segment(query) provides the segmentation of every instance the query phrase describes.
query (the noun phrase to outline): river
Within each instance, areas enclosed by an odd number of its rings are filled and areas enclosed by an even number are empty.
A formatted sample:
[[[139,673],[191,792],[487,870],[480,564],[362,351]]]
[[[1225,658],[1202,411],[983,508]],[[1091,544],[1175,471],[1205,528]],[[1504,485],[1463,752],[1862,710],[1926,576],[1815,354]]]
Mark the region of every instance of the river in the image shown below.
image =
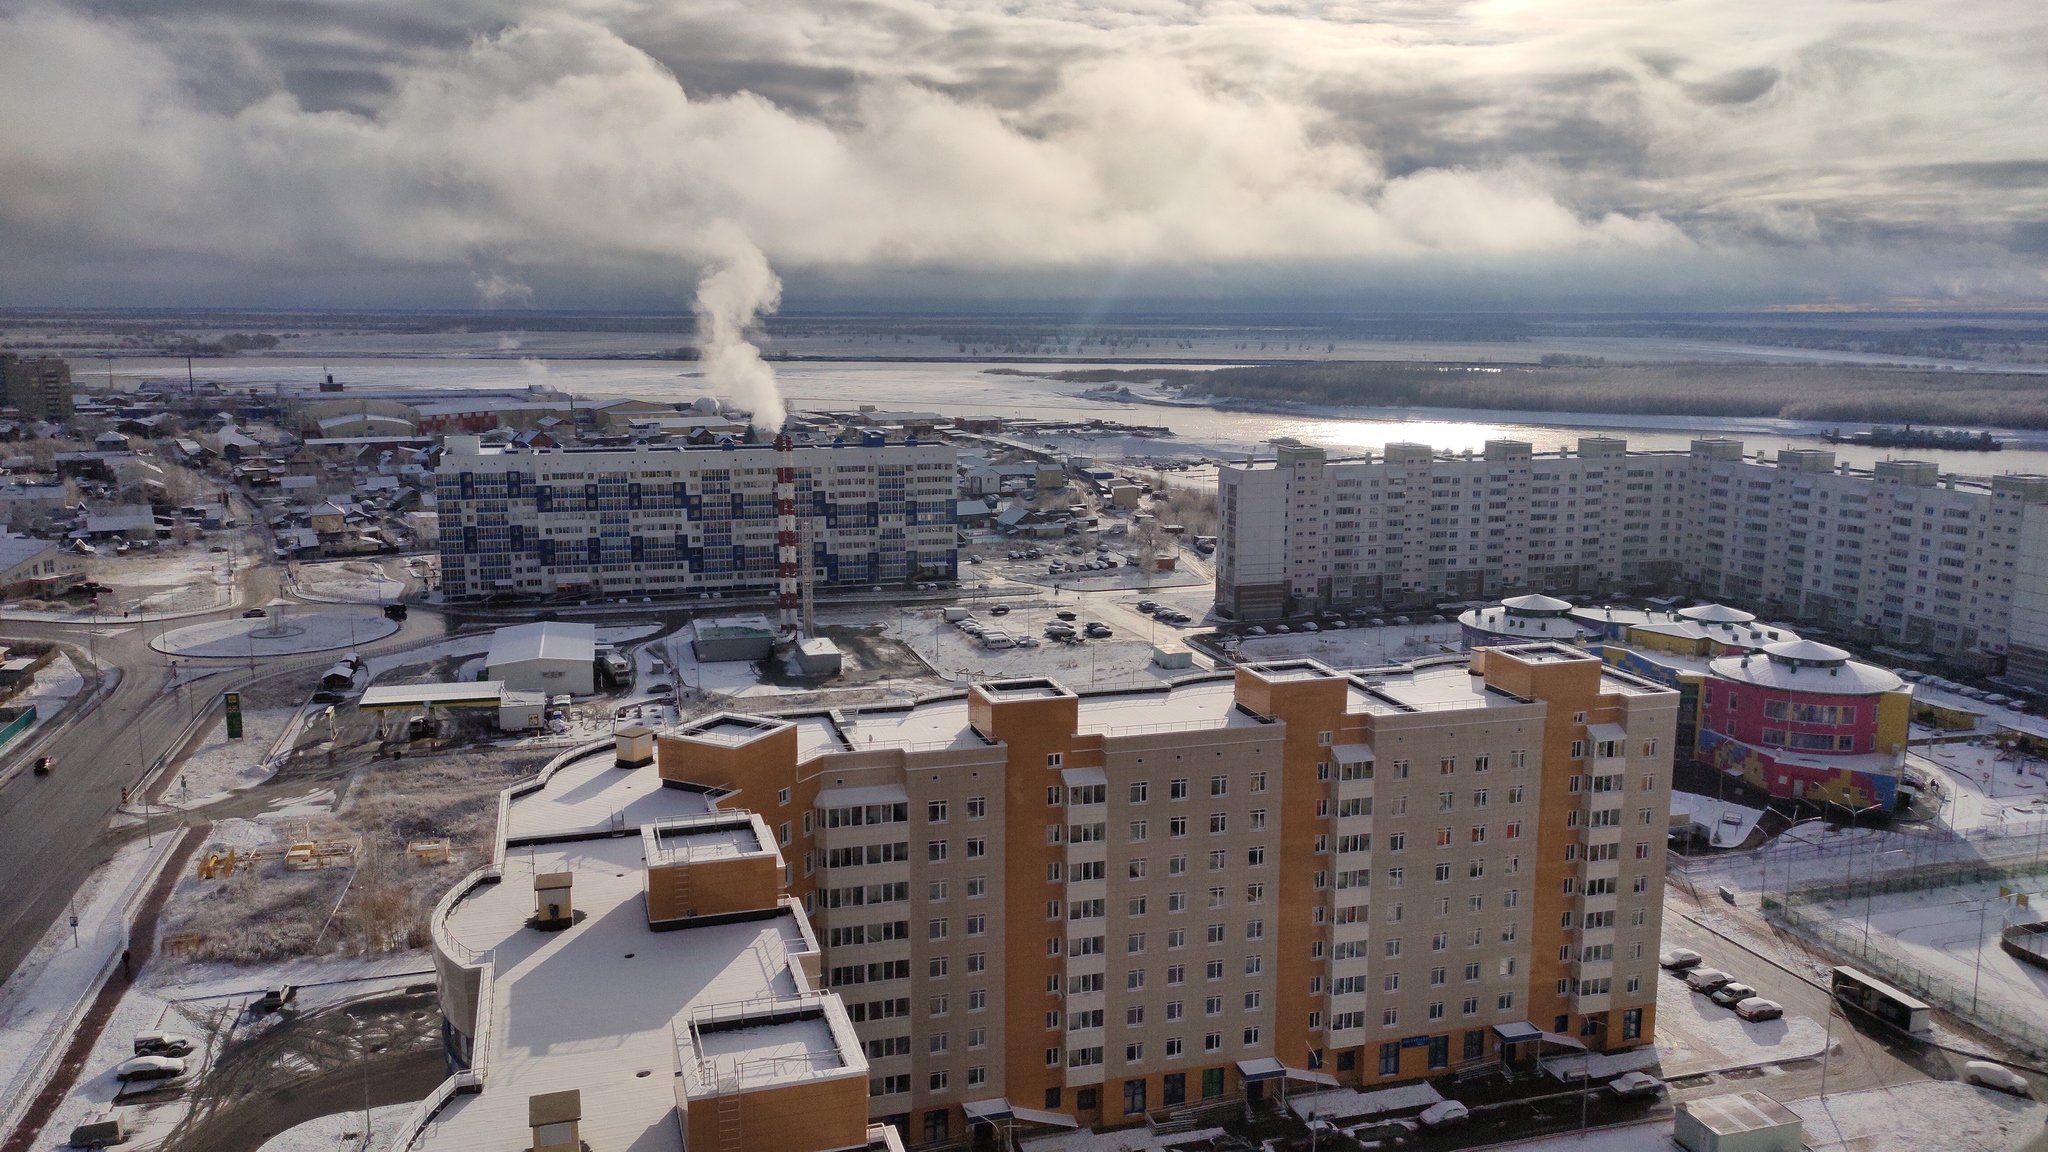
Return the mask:
[[[984,364],[932,362],[806,361],[775,364],[788,403],[795,408],[846,408],[865,403],[888,409],[1046,419],[1098,418],[1171,428],[1171,439],[1124,437],[1063,438],[1061,446],[1107,455],[1239,457],[1276,438],[1289,437],[1344,453],[1408,441],[1457,452],[1481,450],[1486,439],[1521,439],[1546,452],[1575,445],[1581,435],[1621,436],[1635,449],[1685,449],[1695,436],[1716,435],[1741,439],[1750,454],[1790,447],[1833,448],[1837,459],[1863,469],[1882,459],[1932,459],[1945,471],[1981,476],[2013,472],[2048,473],[2048,432],[2003,432],[2009,446],[2002,452],[1913,451],[1826,444],[1823,425],[1785,420],[1420,409],[1319,409],[1283,412],[1251,412],[1082,396],[1084,386],[1035,377],[989,374]],[[679,361],[538,359],[457,356],[337,358],[323,365],[306,358],[254,357],[197,361],[197,378],[231,385],[310,390],[325,368],[347,387],[436,391],[545,385],[592,398],[634,397],[686,402],[708,393],[693,363]],[[136,357],[111,361],[116,386],[183,376],[183,361]],[[76,361],[82,383],[105,377],[109,362]],[[1061,365],[1033,365],[1033,370],[1058,371]]]

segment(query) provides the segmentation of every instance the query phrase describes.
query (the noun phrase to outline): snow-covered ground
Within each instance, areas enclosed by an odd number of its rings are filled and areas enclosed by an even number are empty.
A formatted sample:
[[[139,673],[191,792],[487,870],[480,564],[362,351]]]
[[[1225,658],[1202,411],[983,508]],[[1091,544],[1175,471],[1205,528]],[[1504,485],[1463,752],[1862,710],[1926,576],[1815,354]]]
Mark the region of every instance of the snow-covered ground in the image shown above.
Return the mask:
[[[369,993],[401,989],[431,973],[431,955],[413,950],[374,958],[306,958],[263,966],[149,964],[140,983],[125,994],[106,1025],[72,1092],[55,1112],[35,1148],[55,1150],[77,1123],[111,1106],[118,1086],[111,1069],[132,1054],[132,1037],[138,1032],[153,1029],[182,1032],[206,1043],[203,1055],[195,1056],[201,1069],[219,1052],[224,1036],[210,1035],[225,1022],[239,1018],[242,1008],[266,989],[289,984],[301,986],[296,1005],[302,1013]],[[131,1145],[146,1147],[169,1131],[184,1114],[185,1104],[177,1100],[155,1105],[123,1106],[138,1135]],[[360,1132],[361,1111],[355,1111],[353,1127],[340,1129]]]
[[[1239,647],[1240,660],[1271,660],[1286,657],[1311,657],[1335,668],[1365,668],[1403,662],[1427,656],[1464,651],[1460,626],[1454,622],[1368,627],[1351,626],[1341,630],[1326,629],[1320,632],[1244,638]]]
[[[10,746],[16,748],[27,747],[40,729],[51,721],[67,702],[84,689],[85,681],[67,654],[60,652],[50,663],[38,671],[31,687],[9,702],[9,706],[36,706],[36,718],[26,730],[13,739]]]
[[[373,1108],[368,1113],[368,1126],[366,1131],[364,1113],[361,1109],[322,1117],[303,1123],[278,1134],[264,1143],[258,1152],[359,1152],[363,1149],[385,1147],[396,1135],[398,1130],[417,1107],[416,1102]]]
[[[211,611],[233,606],[235,558],[231,553],[210,552],[205,545],[189,545],[182,548],[135,552],[125,556],[103,555],[88,562],[89,577],[114,589],[123,610],[139,616]]]
[[[1802,1118],[1804,1146],[1816,1152],[2008,1152],[2043,1129],[2048,1105],[1955,1081],[1914,1081],[1885,1088],[1784,1102]]]
[[[380,562],[370,559],[295,564],[290,571],[297,592],[306,599],[326,602],[386,604],[396,602],[405,590],[407,581],[390,576]]]
[[[270,751],[300,711],[292,706],[243,711],[243,737],[234,741],[227,737],[225,721],[216,723],[171,780],[164,794],[165,803],[181,808],[199,807],[266,780],[274,771],[269,762]]]
[[[1143,632],[1133,630],[1122,620],[1110,622],[1114,636],[1070,646],[1043,637],[1043,630],[1055,611],[1051,605],[1017,605],[1005,616],[994,616],[986,606],[969,605],[980,625],[1039,640],[1039,647],[989,650],[979,640],[946,621],[938,608],[923,608],[891,613],[884,619],[884,636],[906,644],[947,678],[958,682],[1015,676],[1048,676],[1075,690],[1149,685],[1187,674],[1188,670],[1171,671],[1152,665],[1153,634],[1161,644],[1177,643],[1181,631],[1159,624]],[[1084,607],[1077,608],[1069,601],[1058,607],[1077,610],[1077,624],[1096,617]]]
[[[1707,996],[1691,992],[1681,978],[1661,972],[1657,974],[1656,1047],[1665,1077],[1683,1076],[1712,1070],[1736,1068],[1819,1055],[1825,1043],[1825,1028],[1807,1018],[1789,1014],[1775,1021],[1745,1022],[1730,1009],[1715,1005]]]
[[[2048,762],[2033,758],[2021,759],[2000,755],[1998,748],[1964,743],[1921,747],[1910,754],[1909,763],[1920,771],[1941,781],[1944,791],[1943,820],[1958,832],[1999,831],[2013,835],[2030,835],[2048,828]]]
[[[396,632],[400,624],[374,612],[359,610],[314,610],[286,609],[283,636],[265,635],[271,626],[268,618],[221,620],[173,630],[150,642],[155,649],[177,656],[223,658],[275,656],[340,649],[375,640]]]
[[[2048,973],[2011,958],[1999,945],[1999,934],[2009,914],[2015,922],[2039,920],[2041,914],[2000,898],[1998,883],[1987,882],[1921,891],[1874,895],[1870,900],[1854,898],[1833,904],[1805,906],[1808,913],[1831,915],[1852,945],[1859,945],[1868,908],[1870,949],[1902,960],[1968,996],[1974,991],[1987,1003],[2035,1022],[2035,1026],[2048,1031]],[[2048,908],[2039,880],[2005,883],[2026,890],[2035,908]]]
[[[10,1129],[48,1071],[48,1062],[68,1040],[76,1014],[97,989],[101,977],[120,954],[126,935],[126,915],[174,844],[176,837],[160,835],[152,843],[132,842],[90,875],[71,903],[79,922],[75,936],[67,915],[52,926],[0,991],[0,1128]],[[59,1129],[53,1125],[48,1131],[68,1133],[69,1126]]]

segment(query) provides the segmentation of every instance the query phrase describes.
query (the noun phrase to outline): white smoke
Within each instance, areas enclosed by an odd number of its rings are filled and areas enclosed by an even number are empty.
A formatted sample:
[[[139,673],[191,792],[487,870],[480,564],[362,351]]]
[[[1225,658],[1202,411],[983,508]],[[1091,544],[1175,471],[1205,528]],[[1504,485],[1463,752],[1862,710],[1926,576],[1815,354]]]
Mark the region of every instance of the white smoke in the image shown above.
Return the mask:
[[[774,374],[746,333],[758,316],[776,311],[781,301],[781,283],[757,246],[735,232],[723,231],[712,237],[713,255],[700,280],[694,306],[697,323],[697,339],[705,382],[730,395],[738,405],[751,411],[755,428],[771,433],[781,430],[787,412]]]
[[[494,271],[486,275],[475,277],[473,281],[480,307],[485,310],[495,310],[502,307],[531,307],[533,302],[533,291],[528,285]]]

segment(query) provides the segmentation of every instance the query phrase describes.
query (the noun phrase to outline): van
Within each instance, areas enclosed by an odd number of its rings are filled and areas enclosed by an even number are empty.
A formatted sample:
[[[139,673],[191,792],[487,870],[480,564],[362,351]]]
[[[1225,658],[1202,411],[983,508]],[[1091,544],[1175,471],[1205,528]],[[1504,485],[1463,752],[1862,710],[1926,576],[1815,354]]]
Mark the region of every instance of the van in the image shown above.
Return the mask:
[[[999,650],[1015,648],[1017,644],[1015,639],[1006,633],[998,631],[989,631],[982,636],[983,648],[991,650]]]

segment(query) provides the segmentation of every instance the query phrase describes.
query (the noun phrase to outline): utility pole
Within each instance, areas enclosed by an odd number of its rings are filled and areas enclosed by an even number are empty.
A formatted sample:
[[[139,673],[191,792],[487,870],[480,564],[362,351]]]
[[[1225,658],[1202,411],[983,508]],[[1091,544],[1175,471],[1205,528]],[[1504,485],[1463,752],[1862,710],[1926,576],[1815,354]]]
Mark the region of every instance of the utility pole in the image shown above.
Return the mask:
[[[1972,1014],[1977,1013],[1979,992],[1981,985],[1981,973],[1983,954],[1983,934],[1991,898],[1985,897],[1980,908],[1980,925],[1976,952],[1972,999]]]

